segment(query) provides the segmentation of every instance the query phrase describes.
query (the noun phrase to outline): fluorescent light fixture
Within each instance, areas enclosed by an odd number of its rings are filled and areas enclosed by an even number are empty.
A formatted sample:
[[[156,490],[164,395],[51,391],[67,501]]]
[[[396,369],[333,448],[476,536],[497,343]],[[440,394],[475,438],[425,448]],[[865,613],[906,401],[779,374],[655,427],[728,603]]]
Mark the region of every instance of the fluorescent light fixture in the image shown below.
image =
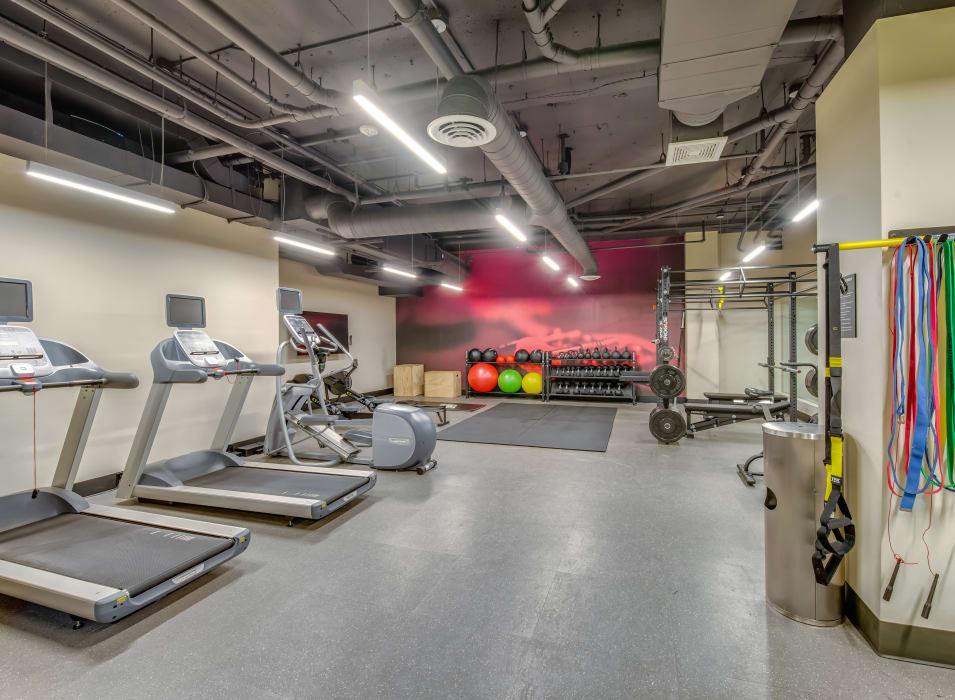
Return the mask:
[[[29,162],[27,168],[26,174],[32,177],[80,191],[155,211],[170,214],[175,213],[176,209],[174,205],[164,200],[135,192],[125,188],[41,164]]]
[[[578,287],[580,286],[578,281],[573,277],[568,275],[567,280],[570,285],[574,287]]]
[[[742,260],[744,263],[749,262],[754,259],[762,253],[765,249],[765,245],[759,245],[748,253]]]
[[[336,254],[333,250],[326,248],[303,242],[278,235],[274,235],[272,239],[282,244],[300,248],[308,251],[330,256],[334,256]]]
[[[442,282],[440,286],[449,289],[460,292],[464,291],[462,287],[448,283]]]
[[[392,267],[387,265],[382,265],[382,271],[406,277],[411,278],[417,278],[417,275],[413,273]]]
[[[810,202],[792,218],[792,222],[798,222],[805,218],[817,209],[819,205],[818,199],[815,199]]]
[[[502,213],[495,214],[495,219],[516,239],[521,242],[526,242],[528,237]]]
[[[719,281],[724,281],[728,280],[731,276],[732,275],[732,271],[726,271],[719,277]]]
[[[549,267],[555,271],[559,271],[560,267],[558,263],[546,255],[542,255],[541,260]]]
[[[376,103],[380,101],[376,93],[372,90],[361,80],[355,80],[354,85],[353,99],[374,119],[386,129],[406,147],[439,174],[444,174],[448,171],[439,161],[401,127],[388,116]]]

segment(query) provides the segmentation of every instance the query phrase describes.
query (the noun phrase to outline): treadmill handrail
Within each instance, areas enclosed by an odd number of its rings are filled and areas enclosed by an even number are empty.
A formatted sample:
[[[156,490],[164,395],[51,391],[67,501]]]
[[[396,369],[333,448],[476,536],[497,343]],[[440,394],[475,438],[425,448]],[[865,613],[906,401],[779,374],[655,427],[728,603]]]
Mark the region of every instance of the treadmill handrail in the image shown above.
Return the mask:
[[[79,373],[87,373],[97,375],[89,378],[65,379],[51,381],[50,378],[65,372],[57,372],[44,378],[5,380],[0,386],[0,392],[8,392],[17,391],[25,393],[30,393],[43,389],[91,386],[113,389],[132,389],[138,387],[139,381],[137,377],[130,373],[111,372],[103,371],[99,373],[83,368],[70,368],[67,376]]]

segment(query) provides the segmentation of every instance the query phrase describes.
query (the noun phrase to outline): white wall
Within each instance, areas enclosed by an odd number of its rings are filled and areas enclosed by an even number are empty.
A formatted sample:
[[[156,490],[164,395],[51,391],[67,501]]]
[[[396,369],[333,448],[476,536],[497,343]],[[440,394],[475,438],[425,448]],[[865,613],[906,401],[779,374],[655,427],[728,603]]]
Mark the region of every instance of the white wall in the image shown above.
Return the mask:
[[[233,343],[254,359],[272,362],[277,340],[274,294],[278,281],[277,251],[267,232],[190,210],[159,214],[90,196],[25,177],[23,161],[0,154],[0,276],[31,279],[34,286],[34,322],[28,325],[39,335],[61,340],[75,346],[107,369],[134,372],[142,382],[136,391],[105,391],[79,474],[81,480],[117,471],[123,467],[151,382],[149,354],[158,341],[170,335],[164,319],[164,297],[167,291],[206,296],[209,334]],[[158,458],[208,446],[230,386],[223,380],[202,385],[175,387],[152,454]],[[7,493],[33,487],[32,398],[4,393],[0,398],[0,440],[4,449],[0,492]],[[37,441],[40,485],[49,485],[75,399],[75,390],[56,389],[37,394]],[[271,381],[256,379],[235,437],[258,435],[263,433],[273,393]]]
[[[305,311],[311,311],[347,314],[349,318],[349,330],[352,340],[349,350],[358,359],[359,365],[353,376],[354,388],[359,391],[373,391],[393,387],[393,368],[396,357],[396,328],[395,299],[391,297],[380,297],[376,285],[320,275],[308,264],[283,258],[279,262],[279,277],[281,285],[300,289],[303,294],[303,303]],[[293,362],[288,365],[288,375],[310,371],[307,362]],[[334,370],[348,363],[343,356],[336,356],[343,359],[330,359],[327,369]]]

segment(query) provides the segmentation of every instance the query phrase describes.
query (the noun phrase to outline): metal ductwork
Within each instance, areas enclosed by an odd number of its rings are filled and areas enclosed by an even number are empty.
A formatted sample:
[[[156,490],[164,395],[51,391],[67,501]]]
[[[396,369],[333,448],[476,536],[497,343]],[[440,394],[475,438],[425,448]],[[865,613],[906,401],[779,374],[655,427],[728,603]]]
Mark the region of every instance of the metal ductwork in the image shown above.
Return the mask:
[[[582,266],[580,277],[584,279],[598,279],[597,263],[589,247],[568,215],[566,205],[554,186],[544,174],[536,157],[525,139],[520,136],[513,122],[493,94],[491,86],[481,78],[460,74],[450,80],[444,90],[436,118],[429,126],[429,134],[438,141],[455,147],[471,147],[478,144],[487,157],[525,202],[530,210],[530,223],[547,228],[557,240]],[[469,130],[459,127],[454,132],[446,128],[448,123],[470,124]]]
[[[660,70],[659,75],[659,107],[672,111],[678,120],[689,126],[702,126],[716,119],[728,105],[757,91],[775,48],[779,42],[795,6],[795,0],[768,2],[764,0],[712,0],[702,3],[695,0],[664,0],[663,11]]]
[[[449,82],[445,87],[436,118],[428,128],[433,139],[439,133],[448,145],[463,147],[478,146],[532,211],[531,223],[547,228],[557,240],[581,265],[581,279],[599,279],[597,263],[589,247],[569,217],[563,199],[545,175],[535,155],[495,96],[488,82],[481,78],[464,74],[448,48],[430,22],[419,21],[423,14],[418,0],[389,0],[399,16],[407,24],[423,47]],[[459,125],[452,130],[447,127],[449,120]]]

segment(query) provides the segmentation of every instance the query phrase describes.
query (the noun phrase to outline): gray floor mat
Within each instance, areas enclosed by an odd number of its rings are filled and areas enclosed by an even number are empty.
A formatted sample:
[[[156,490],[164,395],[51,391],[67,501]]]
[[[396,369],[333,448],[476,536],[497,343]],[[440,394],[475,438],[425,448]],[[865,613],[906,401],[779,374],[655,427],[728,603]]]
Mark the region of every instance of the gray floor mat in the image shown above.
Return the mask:
[[[465,419],[438,432],[439,440],[606,452],[617,408],[611,407],[599,407],[516,404],[501,403],[488,410]]]

